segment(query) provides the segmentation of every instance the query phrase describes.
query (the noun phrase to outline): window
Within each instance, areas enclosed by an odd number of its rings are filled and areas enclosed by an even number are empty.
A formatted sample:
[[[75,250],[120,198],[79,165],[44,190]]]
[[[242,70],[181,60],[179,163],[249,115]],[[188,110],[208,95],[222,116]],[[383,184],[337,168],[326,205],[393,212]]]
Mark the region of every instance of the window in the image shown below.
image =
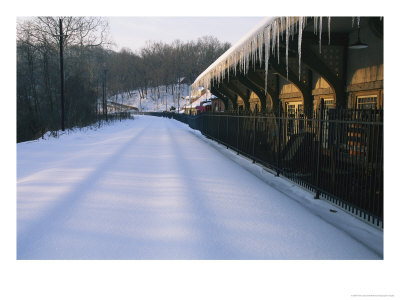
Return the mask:
[[[286,133],[288,137],[294,134],[296,134],[302,132],[304,128],[304,111],[303,113],[304,107],[302,101],[293,101],[289,102],[286,102],[286,116],[287,118]]]
[[[357,96],[356,107],[358,109],[377,109],[377,95],[369,95],[365,96]]]
[[[336,104],[334,99],[332,98],[326,98],[328,99],[324,99],[324,106],[328,108],[335,108]]]
[[[333,140],[334,126],[335,126],[333,123],[329,122],[324,122],[320,125],[322,125],[322,129],[323,133],[322,138],[322,147],[326,149],[329,149]],[[330,111],[334,110],[336,106],[335,100],[332,98],[325,98],[324,101],[324,107],[323,116],[324,120],[329,120],[330,118]]]
[[[302,102],[287,102],[286,105],[286,110],[289,116],[293,116],[293,118],[296,114],[296,112],[300,113],[301,115],[303,112],[303,106]]]

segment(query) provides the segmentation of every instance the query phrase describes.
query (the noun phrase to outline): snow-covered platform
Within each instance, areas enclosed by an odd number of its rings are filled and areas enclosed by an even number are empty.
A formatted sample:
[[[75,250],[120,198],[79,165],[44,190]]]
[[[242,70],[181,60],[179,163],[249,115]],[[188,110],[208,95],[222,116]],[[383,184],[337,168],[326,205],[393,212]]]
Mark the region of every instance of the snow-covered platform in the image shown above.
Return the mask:
[[[383,259],[383,232],[363,222],[325,201],[313,199],[313,195],[283,178],[278,178],[244,158],[207,139],[185,125],[174,120],[140,115],[133,120],[128,120],[95,130],[81,131],[63,135],[59,138],[17,144],[17,259]]]

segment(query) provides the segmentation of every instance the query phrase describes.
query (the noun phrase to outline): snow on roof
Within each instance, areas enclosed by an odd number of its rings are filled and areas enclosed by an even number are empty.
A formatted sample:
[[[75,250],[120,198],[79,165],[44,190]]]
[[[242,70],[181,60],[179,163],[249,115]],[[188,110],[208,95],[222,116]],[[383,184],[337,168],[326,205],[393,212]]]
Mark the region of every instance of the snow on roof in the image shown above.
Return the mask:
[[[187,106],[194,108],[195,108],[195,107],[200,105],[200,102],[204,101],[204,99],[198,99]]]
[[[195,108],[196,106],[200,106],[202,101],[206,103],[203,103],[203,106],[211,105],[212,104],[211,100],[204,98],[200,98],[195,101],[191,103],[185,105],[186,108]],[[204,101],[208,101],[206,102]]]
[[[279,62],[279,40],[283,38],[285,32],[286,44],[286,67],[288,64],[288,51],[289,37],[298,34],[299,72],[300,77],[301,47],[302,33],[307,21],[307,17],[266,17],[261,21],[234,45],[223,54],[202,73],[197,78],[192,85],[193,90],[203,87],[210,90],[211,82],[216,80],[218,83],[227,77],[229,79],[230,72],[236,73],[238,70],[246,74],[249,68],[250,60],[254,64],[258,62],[261,66],[264,57],[266,69],[265,67],[266,76],[268,73],[268,63],[271,51],[273,55],[277,54],[278,64]],[[318,33],[318,26],[319,28],[320,45],[321,45],[322,17],[314,17],[314,33]],[[330,31],[330,17],[327,17],[328,21],[328,31]],[[267,90],[267,79],[265,82],[265,90]]]
[[[208,90],[200,96],[196,97],[194,97],[193,94],[191,99],[196,100],[203,101],[211,97],[211,94]]]
[[[234,45],[230,48],[223,54],[202,73],[197,77],[192,86],[193,89],[198,88],[202,86],[209,89],[210,81],[216,77],[221,77],[221,73],[225,73],[225,70],[230,68],[239,61],[243,57],[244,51],[248,44],[250,39],[254,36],[259,35],[259,32],[272,23],[277,17],[267,17],[261,21],[251,30]]]

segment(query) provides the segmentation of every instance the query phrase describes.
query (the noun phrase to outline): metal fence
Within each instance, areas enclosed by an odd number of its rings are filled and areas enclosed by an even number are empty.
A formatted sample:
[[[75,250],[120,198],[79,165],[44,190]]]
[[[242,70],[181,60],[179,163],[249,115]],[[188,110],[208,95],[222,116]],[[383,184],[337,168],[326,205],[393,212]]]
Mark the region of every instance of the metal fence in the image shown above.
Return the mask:
[[[215,140],[265,166],[276,171],[277,175],[281,174],[293,181],[315,192],[317,198],[322,196],[354,214],[378,226],[383,227],[383,110],[361,110],[333,109],[325,108],[321,104],[322,108],[307,114],[302,111],[295,111],[280,113],[256,114],[204,113],[194,116],[170,113],[160,113],[155,115],[173,118],[188,124],[191,128],[199,130],[206,136]]]

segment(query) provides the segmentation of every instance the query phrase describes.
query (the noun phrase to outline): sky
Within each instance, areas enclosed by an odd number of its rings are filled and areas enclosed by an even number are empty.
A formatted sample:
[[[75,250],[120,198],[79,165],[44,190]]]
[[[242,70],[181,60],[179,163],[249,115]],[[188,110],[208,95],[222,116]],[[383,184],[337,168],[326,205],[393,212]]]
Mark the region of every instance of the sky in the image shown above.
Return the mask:
[[[134,51],[138,50],[145,46],[147,41],[162,41],[166,43],[170,43],[177,39],[186,42],[192,40],[196,40],[200,37],[207,35],[213,36],[222,42],[228,42],[233,45],[244,35],[256,25],[264,17],[257,17],[252,17],[108,17],[110,33],[112,39],[116,45],[115,50],[119,50],[122,48],[129,48]]]
[[[261,21],[265,17],[249,16],[245,17],[221,16],[222,17],[214,16],[197,16],[192,17],[186,16],[160,16],[156,17],[148,16],[126,16],[122,17],[112,16],[114,17],[103,17],[108,20],[110,37],[113,44],[112,49],[118,51],[124,48],[128,48],[133,51],[137,51],[144,47],[148,41],[161,41],[166,43],[170,43],[178,39],[184,42],[194,40],[207,35],[216,37],[220,42],[228,42],[232,45],[236,43],[243,36]],[[22,21],[31,17],[18,17],[17,20]]]

